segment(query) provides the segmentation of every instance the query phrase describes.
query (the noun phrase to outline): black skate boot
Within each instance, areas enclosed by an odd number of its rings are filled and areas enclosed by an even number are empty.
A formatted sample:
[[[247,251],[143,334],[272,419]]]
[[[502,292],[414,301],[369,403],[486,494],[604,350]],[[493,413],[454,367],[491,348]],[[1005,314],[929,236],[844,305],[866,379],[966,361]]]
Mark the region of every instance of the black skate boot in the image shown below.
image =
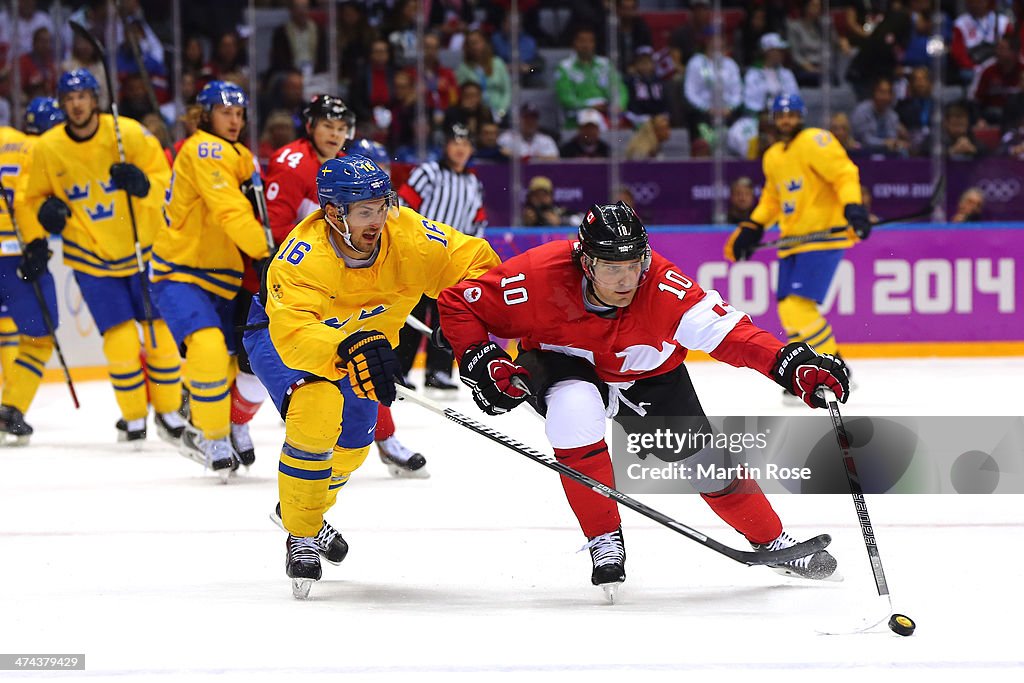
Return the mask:
[[[206,439],[202,434],[201,430],[190,424],[186,424],[179,444],[179,451],[182,455],[215,472],[223,483],[227,483],[230,476],[238,467],[228,438],[216,439]]]
[[[593,585],[601,587],[610,603],[614,603],[618,587],[623,583],[626,578],[624,564],[626,559],[623,534],[620,527],[614,531],[590,538],[585,547],[589,549],[593,564],[592,581]]]
[[[159,438],[176,447],[178,446],[185,427],[185,421],[178,412],[170,412],[168,413],[154,413],[154,420]]]
[[[141,418],[129,421],[122,418],[116,424],[116,428],[118,432],[118,442],[123,442],[131,444],[136,450],[140,450],[147,436],[146,418]]]
[[[248,468],[254,463],[255,459],[254,445],[250,436],[248,424],[239,424],[231,423],[231,430],[230,441],[236,457],[240,464]]]
[[[386,439],[375,442],[380,459],[387,467],[390,475],[397,478],[417,478],[424,479],[430,476],[425,467],[426,463],[425,457],[421,454],[413,451],[401,443],[394,435]]]
[[[0,409],[0,446],[22,446],[27,445],[30,438],[34,431],[32,427],[25,422],[21,411],[11,406],[3,405]]]
[[[345,559],[349,550],[349,545],[338,531],[325,520],[318,534],[313,538],[318,553],[331,564],[338,565]],[[283,530],[287,531],[283,524],[280,503],[278,503],[274,512],[271,516],[271,520]]]
[[[289,534],[286,541],[287,556],[286,561],[286,573],[292,580],[292,588],[293,596],[297,599],[307,599],[313,582],[320,580],[322,573],[319,556],[316,546],[315,539],[295,537]]]
[[[767,565],[778,573],[787,576],[818,580],[842,581],[842,577],[837,571],[837,562],[834,556],[823,549],[810,555],[787,562],[778,564]],[[751,544],[754,549],[759,551],[764,550],[774,551],[790,547],[798,543],[784,531],[778,538],[767,544]]]
[[[434,389],[439,391],[448,393],[453,392],[457,392],[459,386],[452,381],[451,373],[440,371],[427,374],[424,385],[424,389]]]

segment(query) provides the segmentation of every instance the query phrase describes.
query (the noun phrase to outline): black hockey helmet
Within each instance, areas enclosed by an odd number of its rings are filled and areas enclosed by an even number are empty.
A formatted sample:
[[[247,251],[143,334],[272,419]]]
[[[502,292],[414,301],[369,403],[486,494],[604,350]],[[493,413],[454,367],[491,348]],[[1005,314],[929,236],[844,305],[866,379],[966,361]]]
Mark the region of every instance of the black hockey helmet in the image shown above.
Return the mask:
[[[312,97],[309,103],[304,106],[302,116],[307,128],[312,128],[318,119],[338,120],[342,121],[348,126],[347,140],[352,140],[355,134],[356,122],[355,112],[348,108],[341,98],[328,94],[320,93]]]
[[[642,260],[641,279],[650,267],[651,253],[646,229],[630,206],[620,200],[615,204],[592,205],[584,217],[579,227],[579,262],[588,278],[594,281],[595,277],[594,268],[598,261],[618,262]]]

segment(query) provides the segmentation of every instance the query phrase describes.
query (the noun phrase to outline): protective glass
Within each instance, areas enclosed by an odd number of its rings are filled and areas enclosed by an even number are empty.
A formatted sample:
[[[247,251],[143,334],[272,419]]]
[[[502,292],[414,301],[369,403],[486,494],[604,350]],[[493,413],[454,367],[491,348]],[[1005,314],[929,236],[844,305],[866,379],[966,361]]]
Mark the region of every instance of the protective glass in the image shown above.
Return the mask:
[[[397,193],[390,191],[381,198],[377,198],[351,203],[346,208],[345,217],[350,224],[365,225],[379,220],[383,221],[389,218],[397,218],[399,214],[399,203]]]

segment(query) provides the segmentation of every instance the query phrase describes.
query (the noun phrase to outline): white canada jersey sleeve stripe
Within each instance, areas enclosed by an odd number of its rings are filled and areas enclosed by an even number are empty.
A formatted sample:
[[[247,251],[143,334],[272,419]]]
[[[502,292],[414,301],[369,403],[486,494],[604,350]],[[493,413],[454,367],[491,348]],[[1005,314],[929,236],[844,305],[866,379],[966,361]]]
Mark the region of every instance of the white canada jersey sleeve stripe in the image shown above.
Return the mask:
[[[725,302],[716,290],[707,290],[704,298],[687,310],[681,318],[674,334],[674,339],[685,348],[710,353],[716,349],[723,340],[746,315]]]

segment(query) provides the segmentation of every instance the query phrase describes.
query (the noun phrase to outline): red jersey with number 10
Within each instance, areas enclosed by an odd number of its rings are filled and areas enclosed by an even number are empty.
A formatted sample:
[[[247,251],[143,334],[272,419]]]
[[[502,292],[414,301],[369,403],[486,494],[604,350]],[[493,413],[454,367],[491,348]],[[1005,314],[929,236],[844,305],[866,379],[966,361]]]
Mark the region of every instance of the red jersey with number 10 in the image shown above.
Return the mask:
[[[705,291],[671,262],[654,252],[650,268],[630,305],[607,317],[587,310],[584,304],[584,276],[572,257],[576,242],[560,241],[533,248],[501,264],[479,279],[467,280],[442,292],[438,302],[443,331],[459,360],[469,346],[488,340],[488,333],[507,339],[519,339],[524,350],[543,349],[583,358],[595,366],[598,376],[606,382],[627,382],[667,373],[683,363],[688,349],[703,350],[716,359],[737,367],[749,367],[769,377],[782,342],[753,324],[748,316],[726,303],[715,290]]]

